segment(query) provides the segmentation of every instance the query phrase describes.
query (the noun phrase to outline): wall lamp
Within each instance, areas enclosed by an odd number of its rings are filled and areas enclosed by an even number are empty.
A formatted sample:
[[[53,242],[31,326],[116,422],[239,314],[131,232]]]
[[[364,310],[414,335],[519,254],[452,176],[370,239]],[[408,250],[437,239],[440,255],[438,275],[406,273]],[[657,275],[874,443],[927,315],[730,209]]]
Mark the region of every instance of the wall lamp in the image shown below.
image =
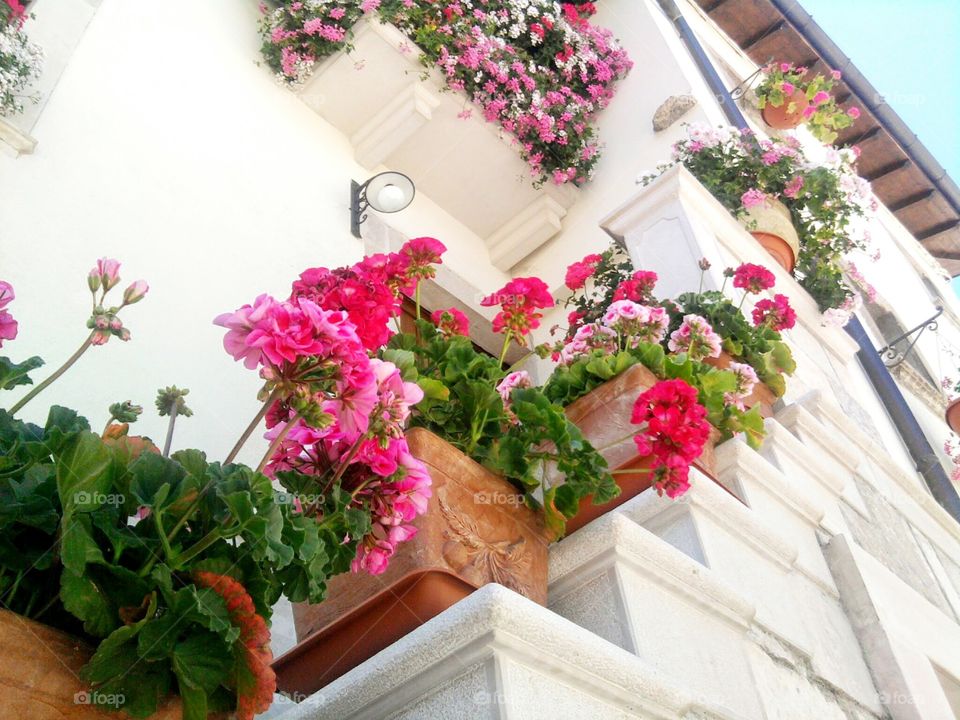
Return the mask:
[[[381,213],[396,213],[409,206],[415,196],[415,185],[409,177],[399,172],[387,171],[373,176],[361,185],[351,180],[351,232],[356,238],[361,238],[360,225],[365,221],[367,209],[372,209]]]

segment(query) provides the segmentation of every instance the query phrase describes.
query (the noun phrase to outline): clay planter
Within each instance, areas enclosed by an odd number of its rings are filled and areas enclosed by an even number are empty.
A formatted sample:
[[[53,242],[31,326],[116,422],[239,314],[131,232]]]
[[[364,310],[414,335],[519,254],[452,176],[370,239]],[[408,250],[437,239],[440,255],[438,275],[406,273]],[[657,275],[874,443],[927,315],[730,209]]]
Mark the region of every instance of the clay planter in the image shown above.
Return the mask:
[[[2,717],[36,720],[117,720],[128,715],[100,709],[89,703],[88,687],[79,679],[80,669],[87,663],[93,651],[81,641],[67,634],[5,610],[0,610],[0,686],[3,706]],[[183,716],[179,698],[171,698],[158,712],[150,717],[154,720],[178,720]]]
[[[778,398],[771,389],[765,384],[758,381],[750,395],[744,399],[744,405],[748,410],[759,404],[760,408],[760,414],[765,418],[773,417],[773,406]],[[718,358],[706,358],[703,362],[719,369],[727,369],[734,360],[732,356],[724,350]]]
[[[768,102],[762,110],[761,114],[764,121],[768,126],[777,129],[794,129],[804,122],[803,112],[809,107],[810,103],[806,96],[805,92],[799,89],[795,89],[791,96],[787,98],[781,106],[774,107]],[[794,107],[790,111],[791,102]]]
[[[427,512],[415,521],[417,536],[400,545],[385,574],[375,576],[349,573],[330,579],[326,601],[319,604],[294,604],[294,618],[298,645],[274,662],[279,690],[297,699],[308,696],[393,643],[482,586],[496,581],[544,606],[547,598],[547,557],[548,537],[541,515],[525,506],[514,485],[475,462],[444,440],[424,429],[414,428],[406,434],[411,453],[427,465],[432,479],[432,493]]]
[[[945,412],[945,418],[948,425],[953,432],[960,434],[960,397],[949,404]]]
[[[773,258],[782,267],[789,273],[793,272],[799,249],[799,237],[793,225],[789,209],[781,201],[769,197],[763,204],[747,209],[737,217],[739,221]]]
[[[649,467],[650,458],[638,456],[632,437],[637,427],[630,422],[633,406],[639,394],[657,383],[659,379],[643,365],[635,365],[572,403],[565,410],[567,417],[581,430],[588,441],[601,452],[609,467],[618,470],[642,470]],[[577,514],[567,521],[566,530],[568,535],[600,516],[621,505],[650,487],[652,483],[652,475],[647,472],[614,474],[614,478],[621,490],[621,494],[610,502],[594,506],[591,495],[582,499]],[[715,464],[714,447],[720,433],[714,428],[700,458],[694,463],[695,467],[715,481]]]

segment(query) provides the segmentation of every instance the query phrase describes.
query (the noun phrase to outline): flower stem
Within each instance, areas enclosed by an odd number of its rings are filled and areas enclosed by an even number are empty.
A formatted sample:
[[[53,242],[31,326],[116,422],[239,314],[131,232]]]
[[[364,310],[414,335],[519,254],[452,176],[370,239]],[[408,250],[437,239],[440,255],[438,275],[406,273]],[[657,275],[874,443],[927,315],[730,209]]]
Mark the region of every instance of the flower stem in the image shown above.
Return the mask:
[[[256,472],[261,473],[268,463],[277,449],[300,418],[300,413],[298,412],[289,420],[285,426],[277,436],[271,443],[256,469]]]
[[[512,338],[512,332],[508,331],[505,335],[504,343],[499,357],[499,364],[502,366],[509,348],[510,343]]]
[[[91,345],[94,332],[91,333],[74,354],[59,368],[47,378],[35,387],[8,411],[11,416],[15,415],[22,408],[31,400],[50,385],[68,370],[83,354]]]
[[[191,561],[221,537],[221,526],[217,526],[208,533],[195,544],[179,555],[172,564],[172,569],[179,569]]]
[[[231,463],[236,457],[240,450],[263,419],[272,405],[281,396],[281,390],[278,388],[272,392],[251,422],[244,431],[224,461],[224,465]]]
[[[169,456],[177,414],[176,404],[174,402],[174,407],[171,409],[169,422],[162,455],[165,457]]]
[[[421,284],[419,281],[416,283],[415,292],[416,320],[421,320]]]

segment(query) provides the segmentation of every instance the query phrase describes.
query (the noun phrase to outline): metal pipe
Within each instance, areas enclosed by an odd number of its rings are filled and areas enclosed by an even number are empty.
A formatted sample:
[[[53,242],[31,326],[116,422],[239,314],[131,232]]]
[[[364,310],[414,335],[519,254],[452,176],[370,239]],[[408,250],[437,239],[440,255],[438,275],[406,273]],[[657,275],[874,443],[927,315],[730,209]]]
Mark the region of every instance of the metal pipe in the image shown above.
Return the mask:
[[[731,125],[742,129],[748,127],[747,122],[731,95],[725,84],[674,0],[658,0],[660,7],[673,23],[681,39],[698,67],[706,82]]]
[[[960,496],[948,477],[896,383],[871,342],[858,318],[852,317],[845,329],[859,346],[858,356],[865,373],[873,386],[932,495],[947,512],[960,523]],[[730,123],[741,129],[749,128],[748,124],[694,33],[674,0],[658,0],[659,5],[672,22]],[[809,16],[792,0],[772,0],[775,6],[795,25],[800,12],[823,34]],[[856,78],[847,78],[849,86],[857,93]],[[838,63],[823,54],[824,59],[839,68]],[[940,167],[941,176],[949,183],[953,183]],[[847,58],[845,72],[853,66]],[[949,192],[943,191],[949,200],[953,197]],[[902,121],[890,110],[902,126]],[[813,42],[816,51],[822,52]],[[926,172],[925,165],[918,163]]]
[[[936,501],[960,523],[960,496],[944,470],[938,457],[928,441],[899,388],[869,338],[858,318],[852,317],[845,329],[860,347],[857,354],[864,371],[874,387],[891,420],[898,431],[919,472]]]

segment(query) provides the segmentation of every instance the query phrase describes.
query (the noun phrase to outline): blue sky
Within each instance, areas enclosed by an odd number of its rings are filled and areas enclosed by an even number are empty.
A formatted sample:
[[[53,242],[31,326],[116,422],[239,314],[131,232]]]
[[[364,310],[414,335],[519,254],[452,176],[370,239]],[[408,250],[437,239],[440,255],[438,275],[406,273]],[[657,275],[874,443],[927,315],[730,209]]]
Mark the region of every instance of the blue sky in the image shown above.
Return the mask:
[[[801,4],[871,82],[956,181],[960,181],[960,25],[960,0],[799,0]],[[954,281],[954,288],[960,295],[960,277]]]

